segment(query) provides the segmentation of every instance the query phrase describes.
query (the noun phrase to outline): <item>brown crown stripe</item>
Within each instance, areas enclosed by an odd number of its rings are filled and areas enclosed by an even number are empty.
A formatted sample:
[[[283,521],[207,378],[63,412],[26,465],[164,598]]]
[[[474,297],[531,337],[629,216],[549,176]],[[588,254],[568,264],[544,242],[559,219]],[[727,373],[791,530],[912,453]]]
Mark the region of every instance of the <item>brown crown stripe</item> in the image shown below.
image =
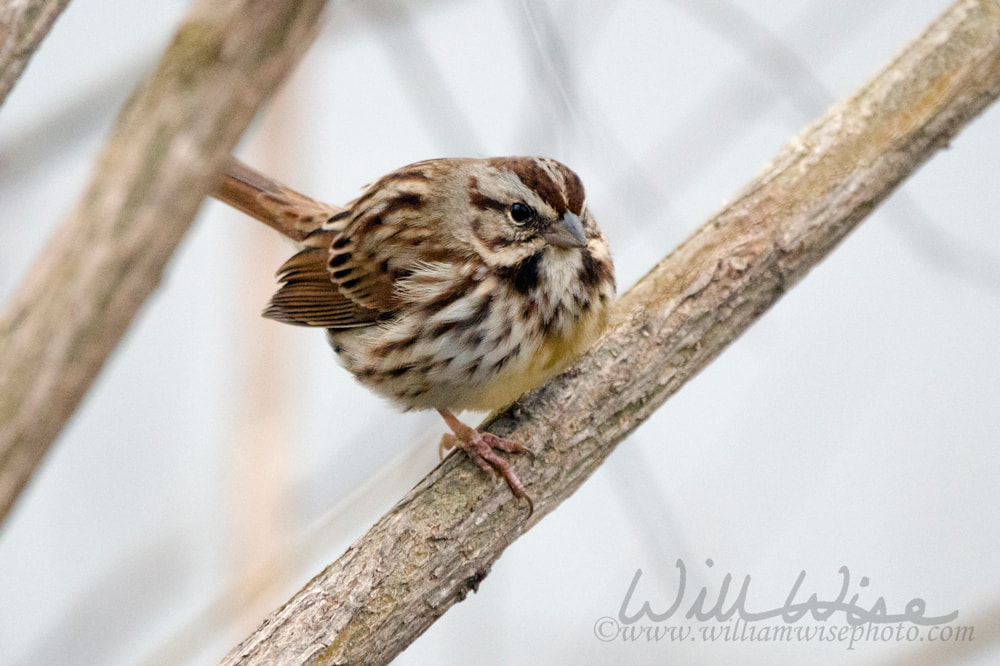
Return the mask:
[[[532,158],[508,157],[489,160],[492,166],[513,172],[525,186],[531,189],[559,215],[565,214],[567,208],[567,200],[562,185],[553,181],[551,176],[538,159]]]
[[[578,215],[583,215],[583,207],[586,199],[585,192],[582,182],[578,175],[561,164],[557,165],[563,173],[566,184],[566,192],[569,210]]]

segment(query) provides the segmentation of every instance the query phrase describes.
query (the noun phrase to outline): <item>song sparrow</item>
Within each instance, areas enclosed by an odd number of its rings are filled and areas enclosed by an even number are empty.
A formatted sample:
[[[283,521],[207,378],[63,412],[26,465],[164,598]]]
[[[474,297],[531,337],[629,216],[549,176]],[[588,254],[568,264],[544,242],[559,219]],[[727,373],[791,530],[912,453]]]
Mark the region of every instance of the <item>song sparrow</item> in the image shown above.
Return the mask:
[[[278,269],[281,285],[263,315],[286,323],[326,328],[330,343],[345,367],[364,385],[405,409],[437,409],[453,432],[442,437],[443,448],[461,447],[480,468],[502,475],[516,496],[530,499],[507,461],[495,451],[524,452],[522,444],[473,429],[456,419],[453,410],[490,410],[504,406],[565,368],[603,329],[615,290],[614,270],[607,243],[588,209],[580,177],[559,162],[541,157],[503,157],[487,159],[435,159],[408,165],[377,180],[344,210],[314,201],[232,160],[214,195],[301,243],[302,249]]]

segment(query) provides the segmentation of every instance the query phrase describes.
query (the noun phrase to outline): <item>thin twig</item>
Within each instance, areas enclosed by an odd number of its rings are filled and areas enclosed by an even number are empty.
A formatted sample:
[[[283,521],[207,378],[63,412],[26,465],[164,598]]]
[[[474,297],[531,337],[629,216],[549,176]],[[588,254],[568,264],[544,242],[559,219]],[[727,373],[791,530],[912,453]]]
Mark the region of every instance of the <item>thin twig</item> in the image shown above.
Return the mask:
[[[138,309],[158,283],[169,258],[256,109],[311,42],[323,0],[229,0],[225,2],[202,0],[179,30],[156,70],[138,89],[124,107],[84,195],[29,272],[0,320],[0,520],[4,518],[36,466],[76,407]]]
[[[796,138],[722,211],[693,234],[622,298],[612,328],[586,356],[568,371],[489,422],[490,432],[529,442],[537,457],[515,461],[517,472],[535,501],[535,514],[527,519],[524,505],[461,456],[450,456],[335,562],[318,575],[223,660],[223,664],[321,663],[384,664],[404,649],[449,608],[477,588],[505,548],[576,490],[623,438],[769,308],[903,180],[1000,94],[1000,3],[996,0],[963,0],[955,4],[885,70],[847,101],[833,108]]]

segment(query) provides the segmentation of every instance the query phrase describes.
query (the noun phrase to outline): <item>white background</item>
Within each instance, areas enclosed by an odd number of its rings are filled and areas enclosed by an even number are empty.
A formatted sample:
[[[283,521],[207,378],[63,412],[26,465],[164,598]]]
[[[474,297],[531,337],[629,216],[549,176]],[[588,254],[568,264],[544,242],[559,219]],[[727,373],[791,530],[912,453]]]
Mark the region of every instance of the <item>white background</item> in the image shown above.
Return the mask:
[[[758,664],[994,663],[1000,656],[1000,514],[1000,381],[1000,169],[1000,109],[987,111],[905,184],[756,325],[635,432],[579,492],[507,551],[476,593],[444,615],[396,663],[729,663]],[[0,532],[0,662],[21,664],[213,663],[359,535],[434,466],[442,422],[431,413],[399,414],[360,387],[336,364],[321,332],[282,326],[258,317],[274,286],[273,271],[293,249],[267,229],[213,201],[205,206],[156,290]],[[282,93],[251,129],[239,153],[249,163],[318,198],[342,204],[376,176],[411,161],[445,155],[548,154],[565,162],[583,176],[592,209],[611,242],[623,291],[711,214],[814,117],[863,83],[947,6],[942,0],[485,1],[333,3],[322,34]],[[81,191],[119,106],[168,42],[186,8],[184,3],[76,0],[59,21],[0,113],[0,298],[7,298]],[[807,573],[801,597],[835,598],[846,565],[862,607],[882,598],[895,614],[916,596],[926,600],[928,616],[960,611],[956,625],[974,625],[972,643],[806,643],[600,642],[593,632],[599,617],[615,616],[636,569],[644,569],[638,600],[664,609],[677,591],[676,559],[687,564],[690,602],[702,585],[716,595],[725,574],[751,579],[749,608],[780,607],[801,570]]]

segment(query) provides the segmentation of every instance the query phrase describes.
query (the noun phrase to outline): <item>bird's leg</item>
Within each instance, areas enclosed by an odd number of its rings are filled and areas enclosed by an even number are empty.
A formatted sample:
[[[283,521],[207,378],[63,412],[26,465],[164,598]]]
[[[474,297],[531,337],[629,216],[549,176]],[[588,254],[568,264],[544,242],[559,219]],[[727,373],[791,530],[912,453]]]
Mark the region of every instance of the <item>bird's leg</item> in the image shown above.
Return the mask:
[[[465,451],[471,460],[482,469],[502,477],[516,497],[526,499],[529,505],[529,517],[533,512],[533,502],[526,492],[522,484],[506,459],[498,454],[497,450],[512,453],[531,453],[528,449],[516,441],[499,437],[490,433],[481,433],[463,423],[448,410],[440,409],[438,410],[454,434],[444,434],[439,447],[439,453],[456,446]]]

